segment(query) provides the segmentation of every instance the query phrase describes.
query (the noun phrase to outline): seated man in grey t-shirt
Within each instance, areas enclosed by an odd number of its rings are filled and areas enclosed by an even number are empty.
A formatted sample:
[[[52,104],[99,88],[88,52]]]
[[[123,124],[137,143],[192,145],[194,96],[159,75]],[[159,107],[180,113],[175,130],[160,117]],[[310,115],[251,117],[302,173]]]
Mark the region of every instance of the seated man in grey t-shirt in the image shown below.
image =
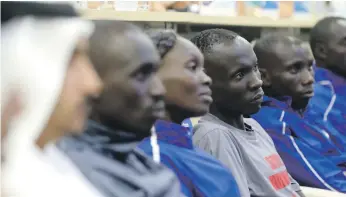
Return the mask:
[[[222,29],[210,29],[201,32],[191,40],[200,48],[205,57],[205,67],[206,71],[213,81],[212,89],[214,102],[210,110],[211,113],[201,118],[200,122],[194,128],[193,142],[196,146],[203,149],[220,160],[224,164],[230,168],[238,184],[240,191],[242,197],[256,196],[257,197],[304,197],[298,184],[288,173],[285,166],[277,152],[271,138],[255,120],[243,117],[257,112],[260,108],[263,97],[262,83],[260,73],[257,67],[257,58],[250,43],[240,36],[230,31]]]

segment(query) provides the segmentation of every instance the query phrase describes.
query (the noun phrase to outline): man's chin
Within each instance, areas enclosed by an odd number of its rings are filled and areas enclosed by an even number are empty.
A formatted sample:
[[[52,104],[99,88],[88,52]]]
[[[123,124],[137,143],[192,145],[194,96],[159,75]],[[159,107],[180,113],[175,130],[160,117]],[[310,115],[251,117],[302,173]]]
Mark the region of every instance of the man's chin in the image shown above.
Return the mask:
[[[305,109],[309,103],[311,97],[302,97],[298,98],[293,98],[291,106],[293,109],[298,110]]]
[[[244,113],[243,111],[243,116],[247,118],[248,118],[252,117],[250,116],[253,115],[259,112],[261,108],[261,105],[255,105],[250,108],[248,108]]]
[[[136,138],[141,139],[143,139],[151,136],[152,132],[152,128],[154,127],[156,120],[157,119],[153,119],[144,121],[137,122],[133,122],[129,125],[127,125],[127,128],[122,128],[132,133],[135,134]]]
[[[206,106],[202,106],[194,108],[189,110],[190,117],[186,117],[188,118],[193,117],[198,117],[206,115],[208,113],[209,113],[210,108],[209,105],[204,105]]]

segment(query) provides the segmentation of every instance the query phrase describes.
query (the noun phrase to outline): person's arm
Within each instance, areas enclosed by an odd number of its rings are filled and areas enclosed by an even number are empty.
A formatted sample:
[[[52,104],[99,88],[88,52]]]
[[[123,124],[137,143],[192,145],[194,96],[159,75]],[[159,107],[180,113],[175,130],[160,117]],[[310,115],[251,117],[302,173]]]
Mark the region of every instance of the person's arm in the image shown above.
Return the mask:
[[[183,173],[181,170],[174,162],[170,157],[164,154],[161,154],[161,160],[160,162],[172,171],[173,171],[177,178],[179,179],[182,193],[187,196],[193,196],[193,193],[196,193],[195,190],[196,189],[192,181],[189,177],[184,175],[184,171]]]
[[[20,97],[18,92],[11,92],[10,94],[9,92],[9,97],[6,103],[4,105],[2,102],[1,121],[1,140],[3,140],[7,133],[8,127],[8,125],[13,118],[20,113],[20,112],[22,108],[22,101]]]
[[[238,186],[240,193],[242,197],[250,197],[249,187],[248,185],[246,172],[244,168],[243,169],[243,164],[240,156],[234,143],[228,140],[228,137],[224,136],[223,131],[218,129],[207,131],[209,130],[200,130],[194,133],[193,139],[194,141],[194,145],[199,148],[207,152],[223,163],[231,171]],[[198,129],[204,129],[206,128],[200,127],[195,128]]]
[[[298,181],[299,183],[308,185],[311,187],[321,188],[331,190],[333,191],[346,192],[346,181],[345,176],[338,166],[331,160],[327,157],[321,154],[313,149],[301,140],[295,138],[290,136],[276,135],[272,135],[273,141],[275,142],[276,148],[278,152],[283,160],[287,169],[294,179]]]

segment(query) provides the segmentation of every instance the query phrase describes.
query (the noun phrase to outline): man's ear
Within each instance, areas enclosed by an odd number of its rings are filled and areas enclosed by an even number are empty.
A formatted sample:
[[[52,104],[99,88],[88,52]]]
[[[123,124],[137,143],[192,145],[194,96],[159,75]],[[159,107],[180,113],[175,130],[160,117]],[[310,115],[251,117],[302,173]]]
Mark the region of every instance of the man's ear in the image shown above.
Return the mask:
[[[318,59],[323,61],[324,60],[327,58],[327,48],[325,44],[326,43],[318,42],[315,45],[314,50],[313,48],[313,53],[315,57],[315,59]]]
[[[261,74],[261,78],[263,82],[263,86],[266,87],[272,86],[271,85],[271,78],[267,70],[263,68],[259,68],[260,74]]]

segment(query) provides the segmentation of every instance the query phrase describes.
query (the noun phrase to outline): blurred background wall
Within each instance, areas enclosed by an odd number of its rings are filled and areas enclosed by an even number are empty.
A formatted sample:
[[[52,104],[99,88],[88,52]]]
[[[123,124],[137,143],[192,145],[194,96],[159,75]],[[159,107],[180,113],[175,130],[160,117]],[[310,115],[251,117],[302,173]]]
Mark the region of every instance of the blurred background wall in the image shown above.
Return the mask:
[[[270,32],[279,32],[285,34],[294,35],[306,41],[309,39],[309,31],[318,19],[331,15],[346,16],[346,1],[229,1],[225,0],[203,1],[140,1],[118,0],[116,1],[71,1],[81,12],[84,18],[95,20],[122,20],[134,22],[143,28],[170,28],[175,30],[182,35],[188,38],[193,36],[197,32],[210,28],[223,28],[232,30],[238,33],[250,41],[252,41]]]

